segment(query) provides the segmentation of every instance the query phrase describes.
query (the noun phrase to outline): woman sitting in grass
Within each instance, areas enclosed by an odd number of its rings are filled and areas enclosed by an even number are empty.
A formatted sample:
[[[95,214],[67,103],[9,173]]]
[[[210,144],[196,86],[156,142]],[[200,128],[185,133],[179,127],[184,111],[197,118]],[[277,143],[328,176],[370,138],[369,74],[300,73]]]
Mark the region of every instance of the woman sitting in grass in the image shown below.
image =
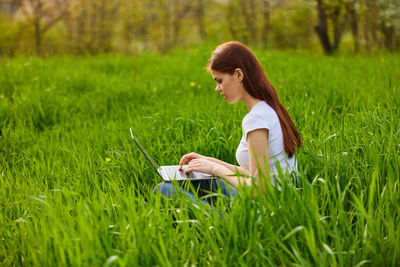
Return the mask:
[[[266,184],[259,181],[264,177],[270,177],[272,185],[275,185],[275,179],[279,182],[278,167],[285,173],[289,173],[296,169],[295,150],[301,146],[301,138],[291,118],[285,108],[279,101],[276,91],[266,77],[260,64],[253,53],[244,45],[239,42],[232,41],[220,45],[213,52],[208,64],[208,70],[217,84],[215,91],[220,93],[230,105],[242,99],[250,112],[242,119],[242,137],[236,151],[236,159],[240,166],[236,166],[214,158],[201,155],[193,152],[183,156],[179,163],[180,168],[187,163],[186,173],[193,171],[208,173],[223,178],[219,179],[196,181],[201,189],[199,193],[203,195],[210,191],[216,192],[220,190],[224,195],[232,196],[236,194],[236,188],[242,185],[255,186],[262,191]],[[176,194],[175,189],[171,183],[161,183],[154,188],[154,193],[159,189],[163,195],[170,197]],[[191,200],[195,201],[195,196],[179,186],[179,190],[188,195]],[[263,174],[258,173],[261,169]]]

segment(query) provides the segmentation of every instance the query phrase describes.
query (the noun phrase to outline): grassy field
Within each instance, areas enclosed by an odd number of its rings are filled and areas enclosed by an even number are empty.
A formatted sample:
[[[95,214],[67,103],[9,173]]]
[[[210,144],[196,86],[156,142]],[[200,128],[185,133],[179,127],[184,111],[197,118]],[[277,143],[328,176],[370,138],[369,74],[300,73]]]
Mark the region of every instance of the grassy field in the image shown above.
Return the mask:
[[[235,163],[235,150],[241,136],[241,121],[247,111],[243,103],[229,105],[214,91],[215,83],[204,69],[212,47],[200,47],[159,55],[74,57],[0,59],[0,265],[11,266],[25,265],[44,266],[60,265],[121,266],[152,265],[169,266],[210,265],[293,266],[394,266],[400,264],[400,109],[400,54],[393,54],[353,57],[330,57],[282,52],[255,51],[304,139],[304,147],[299,153],[299,183],[284,181],[281,192],[271,188],[264,196],[253,200],[248,191],[243,190],[229,203],[217,202],[219,209],[229,208],[230,212],[220,220],[219,215],[181,198],[168,200],[153,194],[152,189],[160,180],[153,172],[130,138],[129,127],[133,127],[143,143],[161,164],[176,164],[183,153],[193,151]]]

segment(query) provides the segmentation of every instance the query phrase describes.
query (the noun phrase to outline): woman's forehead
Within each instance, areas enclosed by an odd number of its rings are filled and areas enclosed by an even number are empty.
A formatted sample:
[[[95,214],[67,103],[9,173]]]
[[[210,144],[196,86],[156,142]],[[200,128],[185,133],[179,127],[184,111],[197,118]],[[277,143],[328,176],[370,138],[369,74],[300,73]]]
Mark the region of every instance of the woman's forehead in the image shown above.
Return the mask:
[[[211,71],[211,75],[214,77],[212,78],[216,78],[224,75],[224,73],[218,71],[212,70]]]

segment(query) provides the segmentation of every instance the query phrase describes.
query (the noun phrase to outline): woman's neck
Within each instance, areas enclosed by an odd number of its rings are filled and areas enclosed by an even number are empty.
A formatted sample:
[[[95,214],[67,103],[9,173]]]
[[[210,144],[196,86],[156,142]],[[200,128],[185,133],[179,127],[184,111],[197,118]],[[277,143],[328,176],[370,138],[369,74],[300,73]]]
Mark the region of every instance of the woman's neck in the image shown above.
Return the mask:
[[[248,109],[250,111],[254,106],[255,105],[261,101],[262,101],[262,100],[255,98],[250,95],[246,92],[246,94],[242,97],[242,101],[244,102]]]

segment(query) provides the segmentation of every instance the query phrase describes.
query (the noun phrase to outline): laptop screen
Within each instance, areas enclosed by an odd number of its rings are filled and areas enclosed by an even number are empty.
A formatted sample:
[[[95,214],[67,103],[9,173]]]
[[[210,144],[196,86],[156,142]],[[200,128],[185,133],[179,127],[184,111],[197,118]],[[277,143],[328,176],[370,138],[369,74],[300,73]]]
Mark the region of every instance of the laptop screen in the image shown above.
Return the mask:
[[[133,132],[131,128],[130,129],[131,136],[134,141],[141,151],[152,165],[153,167],[160,176],[161,176],[159,172],[158,173],[158,168],[160,167],[157,162],[153,159],[144,147],[136,136]]]

